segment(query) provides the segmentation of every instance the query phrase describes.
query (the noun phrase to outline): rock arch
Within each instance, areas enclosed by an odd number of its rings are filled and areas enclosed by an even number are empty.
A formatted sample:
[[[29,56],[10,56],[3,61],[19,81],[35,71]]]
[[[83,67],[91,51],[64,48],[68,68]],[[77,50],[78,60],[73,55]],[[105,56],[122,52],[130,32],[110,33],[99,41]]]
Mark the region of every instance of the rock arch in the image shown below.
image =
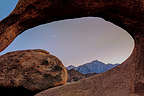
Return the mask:
[[[6,18],[0,22],[0,51],[4,50],[17,36],[26,30],[41,24],[52,22],[58,20],[73,18],[83,17],[90,16],[95,16],[104,18],[104,19],[113,23],[121,27],[127,31],[134,38],[135,42],[135,47],[132,54],[131,55],[123,64],[107,72],[98,77],[92,78],[95,82],[96,78],[103,79],[103,80],[102,84],[106,91],[107,86],[109,85],[105,86],[103,85],[106,85],[105,81],[110,82],[103,78],[110,78],[115,82],[109,83],[115,85],[120,84],[121,88],[126,89],[125,90],[129,93],[124,93],[127,95],[113,95],[110,92],[111,96],[128,96],[128,94],[136,94],[143,93],[144,89],[144,61],[143,57],[144,57],[144,26],[144,14],[143,16],[144,10],[144,4],[143,0],[89,0],[43,0],[45,1],[39,0],[19,0],[19,1],[16,7],[12,13]],[[120,75],[118,80],[111,75],[114,74]],[[96,96],[107,96],[101,94]],[[120,93],[120,91],[116,91],[114,92]],[[116,82],[119,82],[122,81],[121,84]],[[122,83],[124,87],[125,88],[122,87]],[[85,96],[83,95],[78,95],[81,96]],[[92,95],[90,96],[94,96],[96,95]],[[107,76],[109,75],[110,77]]]

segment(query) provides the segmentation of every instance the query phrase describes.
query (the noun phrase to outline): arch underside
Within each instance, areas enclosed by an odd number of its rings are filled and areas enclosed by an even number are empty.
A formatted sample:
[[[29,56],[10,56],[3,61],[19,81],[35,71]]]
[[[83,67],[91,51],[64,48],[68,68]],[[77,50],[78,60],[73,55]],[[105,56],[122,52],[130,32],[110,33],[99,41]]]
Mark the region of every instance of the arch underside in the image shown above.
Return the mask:
[[[61,88],[57,88],[50,90],[46,91],[45,94],[53,94],[54,91],[60,91],[54,95],[49,96],[71,96],[71,92],[73,92],[73,96],[136,96],[135,93],[139,96],[143,96],[144,90],[144,58],[143,60],[144,54],[144,42],[143,44],[144,38],[144,26],[143,28],[144,22],[144,15],[143,0],[108,0],[110,1],[104,0],[43,0],[45,1],[39,0],[19,0],[18,4],[12,13],[6,18],[0,22],[0,51],[4,50],[17,36],[26,30],[33,27],[37,26],[41,24],[47,23],[59,20],[76,18],[83,17],[91,16],[96,17],[100,17],[115,24],[124,29],[134,38],[135,42],[135,47],[131,55],[124,63],[117,67],[104,73],[85,80],[83,80],[79,83],[68,85],[66,85]],[[68,90],[63,93],[62,89]],[[39,94],[35,96],[42,96]],[[78,94],[80,90],[81,94]]]

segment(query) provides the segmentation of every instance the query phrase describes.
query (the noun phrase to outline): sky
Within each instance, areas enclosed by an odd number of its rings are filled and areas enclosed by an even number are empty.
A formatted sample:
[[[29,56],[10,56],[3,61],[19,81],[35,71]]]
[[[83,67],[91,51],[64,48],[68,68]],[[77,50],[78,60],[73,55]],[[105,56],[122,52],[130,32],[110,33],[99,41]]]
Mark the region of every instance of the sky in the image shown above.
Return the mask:
[[[0,20],[1,20],[10,14],[10,13],[15,7],[18,1],[19,0],[0,0]]]
[[[82,17],[84,18],[73,19],[63,20],[41,25],[27,30],[16,38],[9,47],[2,52],[0,54],[1,55],[11,51],[19,50],[32,49],[43,49],[48,51],[52,54],[56,56],[62,61],[65,66],[74,65],[76,66],[84,64],[90,62],[94,60],[98,60],[103,62],[107,64],[110,63],[112,64],[119,63],[119,64],[126,60],[130,55],[134,47],[134,42],[132,38],[126,31],[119,27],[109,22],[108,22],[101,18],[95,17]],[[4,0],[0,1],[0,20],[1,20],[7,16],[14,8],[17,2],[17,0]]]

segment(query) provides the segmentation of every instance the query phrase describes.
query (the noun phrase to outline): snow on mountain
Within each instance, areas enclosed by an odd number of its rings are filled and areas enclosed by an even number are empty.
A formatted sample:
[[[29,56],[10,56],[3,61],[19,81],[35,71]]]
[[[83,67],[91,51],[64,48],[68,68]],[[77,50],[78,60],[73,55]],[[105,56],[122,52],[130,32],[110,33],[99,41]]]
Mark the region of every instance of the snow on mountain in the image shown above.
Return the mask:
[[[85,74],[92,73],[101,73],[107,71],[112,68],[120,64],[106,64],[100,61],[96,60],[94,61],[93,61],[89,63],[83,64],[85,65],[81,65],[77,67],[76,67],[72,65],[68,66],[67,68],[68,70],[73,69],[74,69],[80,72],[81,73]]]

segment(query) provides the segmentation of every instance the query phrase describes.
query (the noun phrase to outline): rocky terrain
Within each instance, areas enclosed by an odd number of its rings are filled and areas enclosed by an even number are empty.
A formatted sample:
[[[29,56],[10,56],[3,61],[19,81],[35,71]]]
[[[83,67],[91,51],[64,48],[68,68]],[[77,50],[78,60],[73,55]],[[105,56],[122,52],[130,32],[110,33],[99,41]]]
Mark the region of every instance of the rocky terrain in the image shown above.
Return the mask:
[[[98,74],[96,73],[83,74],[77,71],[78,70],[70,69],[72,70],[67,70],[68,74],[68,81],[66,82],[73,82],[78,81],[82,79],[87,78],[91,76]]]
[[[78,80],[83,79],[87,77],[83,74],[73,69],[72,69],[67,71],[68,73],[68,78],[67,82],[80,81]]]
[[[79,80],[78,82],[75,82],[58,87],[52,88],[39,93],[40,94],[34,95],[37,96],[144,96],[142,95],[137,95],[141,92],[137,93],[130,93],[130,91],[133,85],[132,82],[133,70],[131,70],[133,66],[133,65],[124,63],[126,64],[124,64],[120,65],[106,72],[92,76],[88,78]],[[129,72],[126,71],[128,70]]]
[[[5,90],[0,92],[3,93],[3,91],[5,95],[8,93],[14,96],[29,96],[36,93],[49,88],[65,84],[67,80],[67,73],[66,69],[63,65],[61,61],[56,57],[52,55],[46,51],[38,49],[34,49],[36,50],[26,50],[20,51],[10,52],[1,56],[0,57],[0,90]],[[18,91],[20,92],[22,93],[18,93]],[[7,91],[7,92],[6,94],[5,92]]]
[[[65,19],[69,19],[90,16],[99,17],[103,18],[108,21],[115,24],[124,29],[132,36],[135,41],[135,47],[130,57],[122,64],[108,71],[77,82],[54,88],[44,91],[34,96],[144,96],[144,58],[143,60],[144,54],[144,1],[142,0],[42,0],[19,0],[18,4],[14,10],[10,15],[0,22],[0,51],[4,50],[16,37],[26,30],[39,25],[51,22]],[[9,68],[6,63],[4,63],[6,67],[3,66],[4,70],[0,72],[3,74],[1,80],[2,80],[1,84],[6,87],[10,84],[12,86],[18,83],[11,83],[14,82],[9,80],[13,78],[13,74],[11,78],[11,74],[16,73],[11,70],[11,72],[7,72],[7,67]],[[31,89],[28,85],[26,88]],[[6,62],[7,59],[2,62]],[[10,78],[6,77],[10,75]],[[5,72],[6,70],[6,74],[4,74]]]

